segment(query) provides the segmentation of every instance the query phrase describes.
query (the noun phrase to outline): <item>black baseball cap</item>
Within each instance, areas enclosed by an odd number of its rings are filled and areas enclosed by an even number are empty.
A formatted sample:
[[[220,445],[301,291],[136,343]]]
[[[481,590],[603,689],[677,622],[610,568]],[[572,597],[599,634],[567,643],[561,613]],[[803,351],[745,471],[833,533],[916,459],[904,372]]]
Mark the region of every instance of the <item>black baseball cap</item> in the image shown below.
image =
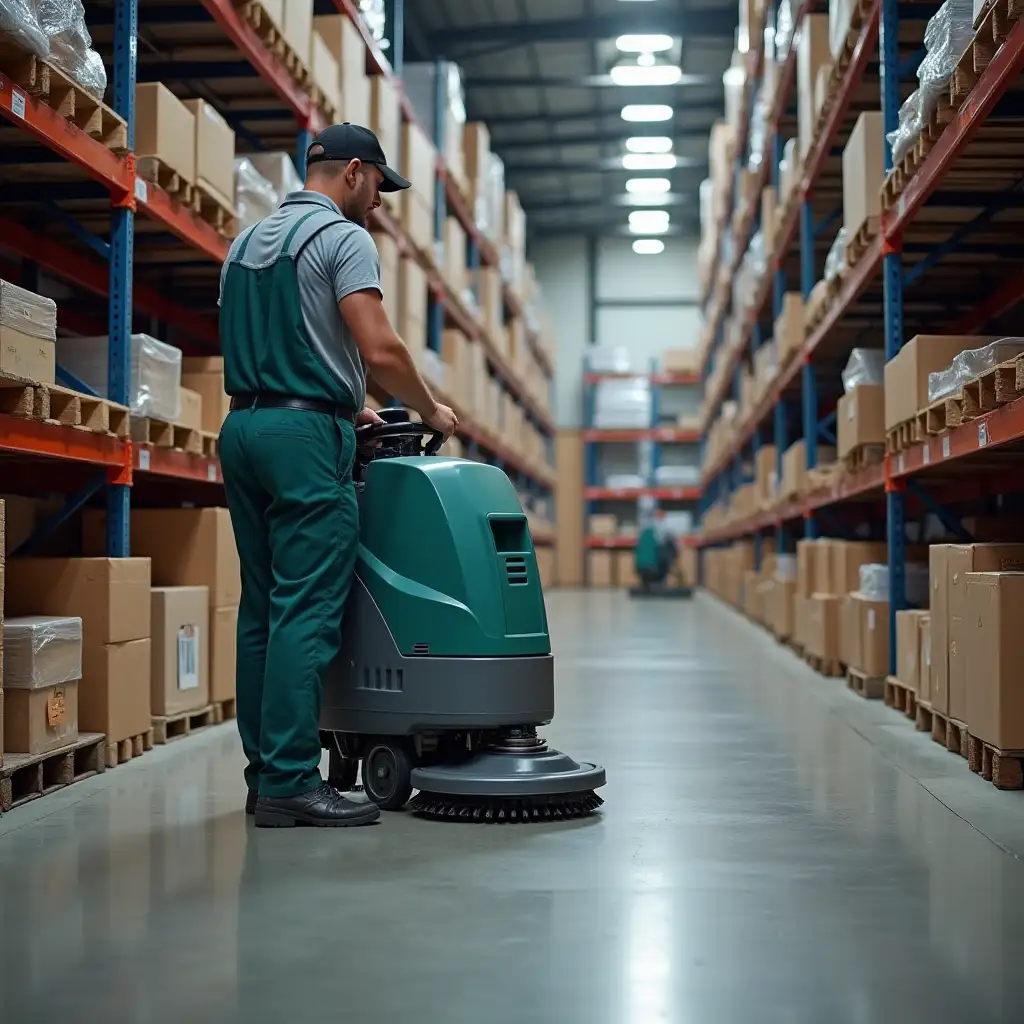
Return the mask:
[[[387,165],[385,155],[375,134],[365,127],[346,122],[330,126],[316,136],[307,151],[306,160],[307,165],[325,161],[347,161],[355,159],[375,166],[383,173],[383,180],[379,187],[379,192],[393,192],[410,188],[412,184]],[[322,152],[309,155],[317,146],[322,147]]]

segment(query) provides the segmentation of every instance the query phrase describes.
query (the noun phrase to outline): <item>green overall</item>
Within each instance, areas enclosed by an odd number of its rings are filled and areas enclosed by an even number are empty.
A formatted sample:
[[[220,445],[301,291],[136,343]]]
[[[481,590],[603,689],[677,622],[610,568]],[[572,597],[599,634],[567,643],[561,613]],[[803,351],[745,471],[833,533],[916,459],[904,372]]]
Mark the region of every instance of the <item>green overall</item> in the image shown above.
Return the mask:
[[[249,788],[269,797],[287,797],[308,792],[321,783],[319,721],[323,676],[339,649],[343,610],[354,570],[358,541],[358,510],[352,474],[355,451],[354,426],[347,418],[311,411],[275,408],[255,408],[230,411],[221,432],[220,454],[228,504],[240,558],[242,590],[237,633],[237,720],[247,762],[246,777]],[[227,391],[231,394],[267,394],[315,399],[345,405],[352,401],[314,351],[303,321],[298,283],[296,232],[307,219],[321,215],[327,227],[334,216],[318,207],[299,216],[273,262],[254,268],[241,264],[254,227],[225,271],[221,302],[221,335]]]

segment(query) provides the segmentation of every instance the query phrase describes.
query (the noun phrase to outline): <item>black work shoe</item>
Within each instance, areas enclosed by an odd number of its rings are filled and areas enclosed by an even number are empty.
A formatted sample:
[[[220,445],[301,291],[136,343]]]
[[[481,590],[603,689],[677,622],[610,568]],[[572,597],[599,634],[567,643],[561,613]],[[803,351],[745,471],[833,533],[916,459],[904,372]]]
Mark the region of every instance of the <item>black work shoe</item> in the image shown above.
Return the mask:
[[[257,827],[293,827],[301,825],[324,827],[345,827],[366,825],[376,821],[380,816],[380,809],[375,803],[351,801],[325,782],[310,792],[293,797],[283,798],[259,797],[255,812],[255,823]]]
[[[258,800],[258,794],[256,790],[252,790],[248,790],[245,805],[245,811],[246,815],[254,815],[255,813]]]

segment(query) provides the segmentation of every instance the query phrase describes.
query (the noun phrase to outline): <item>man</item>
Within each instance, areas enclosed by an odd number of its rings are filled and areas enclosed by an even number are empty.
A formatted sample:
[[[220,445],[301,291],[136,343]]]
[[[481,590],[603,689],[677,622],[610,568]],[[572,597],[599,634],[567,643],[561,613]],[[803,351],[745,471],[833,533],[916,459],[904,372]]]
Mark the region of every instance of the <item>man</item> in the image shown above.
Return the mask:
[[[279,210],[240,235],[231,247],[221,278],[220,331],[231,410],[221,431],[220,452],[227,498],[241,563],[242,591],[238,623],[237,718],[246,758],[247,812],[255,814],[257,826],[362,825],[380,817],[375,804],[350,800],[321,780],[319,714],[324,673],[339,651],[343,610],[354,570],[358,540],[358,510],[352,477],[356,425],[382,421],[364,406],[367,370],[389,394],[416,411],[447,439],[458,426],[454,412],[434,400],[383,309],[377,250],[364,224],[371,211],[380,205],[380,192],[407,189],[410,183],[388,167],[377,138],[368,129],[346,123],[325,129],[308,148],[305,188],[288,196]]]

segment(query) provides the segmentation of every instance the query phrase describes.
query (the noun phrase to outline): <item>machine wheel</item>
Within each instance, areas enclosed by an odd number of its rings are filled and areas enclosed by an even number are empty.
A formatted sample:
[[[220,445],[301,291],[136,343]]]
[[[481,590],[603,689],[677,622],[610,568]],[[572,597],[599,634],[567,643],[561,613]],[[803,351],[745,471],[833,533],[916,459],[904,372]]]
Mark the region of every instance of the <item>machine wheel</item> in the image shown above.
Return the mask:
[[[359,763],[357,759],[344,756],[337,748],[336,742],[329,745],[329,770],[328,781],[331,786],[342,792],[350,792],[355,788],[357,779]]]
[[[367,797],[384,810],[398,810],[407,803],[412,793],[411,774],[413,766],[410,756],[404,745],[392,742],[383,742],[372,745],[363,760],[363,787]]]

